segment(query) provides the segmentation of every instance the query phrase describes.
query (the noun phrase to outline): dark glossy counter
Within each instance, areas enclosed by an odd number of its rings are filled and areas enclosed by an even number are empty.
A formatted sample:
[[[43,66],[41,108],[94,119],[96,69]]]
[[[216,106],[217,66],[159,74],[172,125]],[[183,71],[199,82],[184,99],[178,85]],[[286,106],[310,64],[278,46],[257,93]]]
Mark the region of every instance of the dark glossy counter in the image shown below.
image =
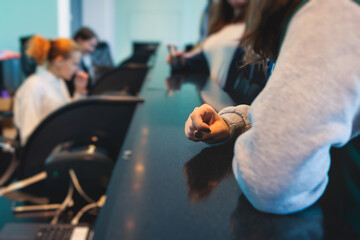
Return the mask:
[[[161,47],[155,65],[140,94],[147,100],[138,107],[113,173],[108,192],[107,202],[100,212],[95,227],[95,240],[130,239],[235,239],[359,239],[359,219],[351,221],[334,208],[326,198],[305,211],[287,216],[279,216],[260,213],[250,205],[242,194],[232,174],[231,166],[232,154],[232,145],[210,148],[202,143],[194,143],[187,140],[184,135],[184,123],[194,107],[202,104],[199,92],[206,81],[206,77],[194,74],[178,74],[170,77],[169,68],[164,61],[166,51],[165,47]]]

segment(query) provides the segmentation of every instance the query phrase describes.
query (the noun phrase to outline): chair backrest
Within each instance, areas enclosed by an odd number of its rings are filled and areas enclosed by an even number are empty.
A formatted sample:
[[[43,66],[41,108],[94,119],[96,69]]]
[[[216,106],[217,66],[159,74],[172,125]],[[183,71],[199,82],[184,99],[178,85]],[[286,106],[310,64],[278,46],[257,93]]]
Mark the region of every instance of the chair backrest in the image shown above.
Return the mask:
[[[160,42],[140,42],[137,41],[133,42],[133,55],[140,54],[155,54],[157,49],[158,49],[159,43]]]
[[[26,77],[34,73],[36,69],[36,63],[34,59],[30,57],[26,54],[26,47],[27,41],[34,35],[30,35],[30,36],[21,37],[20,39],[20,43],[21,61],[21,68],[23,72]]]
[[[124,60],[120,63],[119,67],[126,67],[130,64],[137,64],[144,65],[144,66],[148,65],[148,63],[152,55],[150,54],[135,54]]]
[[[97,95],[102,94],[108,92],[120,91],[124,90],[132,95],[137,94],[140,90],[148,71],[148,67],[125,67],[117,68],[104,74],[101,78],[97,80],[96,84],[92,87],[91,95]]]
[[[155,55],[158,48],[159,44],[158,42],[133,42],[133,52],[131,56],[124,60],[120,63],[119,67],[123,67],[128,65],[130,64],[134,64],[149,65],[150,59]]]
[[[109,45],[105,42],[99,42],[97,46],[96,47],[95,51],[91,54],[94,68],[95,67],[113,67],[113,62],[111,54]]]
[[[2,90],[4,89],[8,91],[13,92],[18,88],[21,83],[22,79],[21,75],[22,76],[20,68],[21,63],[21,59],[15,58],[11,58],[13,59],[0,60],[0,89]]]
[[[36,129],[28,140],[21,153],[20,160],[19,178],[25,178],[38,173],[44,170],[44,164],[46,159],[56,146],[65,142],[69,142],[84,143],[83,147],[92,144],[106,149],[110,158],[116,159],[124,139],[137,103],[141,102],[144,100],[136,97],[127,97],[103,96],[101,97],[90,97],[86,99],[77,101],[67,105],[50,114]]]

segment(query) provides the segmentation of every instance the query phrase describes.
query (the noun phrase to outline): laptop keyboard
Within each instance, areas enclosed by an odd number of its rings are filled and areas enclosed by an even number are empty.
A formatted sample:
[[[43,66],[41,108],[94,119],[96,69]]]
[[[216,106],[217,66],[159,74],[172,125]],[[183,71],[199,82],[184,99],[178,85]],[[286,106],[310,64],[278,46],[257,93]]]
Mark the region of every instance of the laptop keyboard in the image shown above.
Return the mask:
[[[56,225],[52,225],[44,226],[40,227],[36,234],[33,240],[86,240],[87,238],[88,233],[89,229],[87,226],[75,226],[67,224],[60,224]]]

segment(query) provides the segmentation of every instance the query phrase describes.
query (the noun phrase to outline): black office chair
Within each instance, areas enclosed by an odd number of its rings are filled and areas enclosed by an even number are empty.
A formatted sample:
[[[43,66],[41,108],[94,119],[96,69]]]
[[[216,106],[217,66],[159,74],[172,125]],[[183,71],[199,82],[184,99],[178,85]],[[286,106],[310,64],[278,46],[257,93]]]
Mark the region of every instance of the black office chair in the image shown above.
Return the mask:
[[[131,95],[136,95],[140,90],[147,74],[149,68],[146,66],[129,66],[127,67],[123,67],[115,69],[103,75],[96,83],[93,87],[92,92],[91,90],[91,95],[97,95],[112,92],[119,92],[123,91]]]
[[[109,45],[105,42],[99,42],[95,50],[91,55],[94,67],[114,67],[113,62],[111,54]]]
[[[140,54],[148,54],[150,55],[155,54],[159,46],[159,42],[142,42],[137,41],[133,42],[133,55]]]
[[[19,160],[15,157],[19,154],[18,150],[20,149],[20,145],[18,141],[16,140],[7,138],[0,136],[0,187],[4,186],[4,185],[8,184],[17,168],[19,164]]]
[[[92,60],[94,69],[95,71],[95,79],[98,79],[106,73],[114,68],[113,60],[111,54],[109,45],[105,42],[99,42],[95,50],[91,55]]]
[[[127,67],[132,65],[147,66],[148,66],[148,63],[151,57],[151,55],[147,54],[135,54],[137,55],[133,55],[128,58],[124,60],[120,63],[119,67]]]
[[[149,61],[156,53],[159,43],[157,42],[133,42],[133,51],[132,55],[123,61],[118,67],[122,67],[136,64],[137,65],[143,65],[145,66],[150,65]]]
[[[45,164],[49,156],[53,156],[54,151],[62,145],[69,145],[73,148],[68,152],[81,151],[89,146],[94,146],[105,156],[106,164],[114,164],[118,156],[127,131],[137,104],[143,101],[143,99],[130,96],[99,96],[97,97],[91,97],[68,104],[52,113],[42,121],[29,138],[24,147],[16,149],[16,145],[6,139],[1,146],[3,150],[14,150],[12,155],[16,157],[15,166],[19,165],[16,172],[12,177],[20,180],[31,177],[44,171],[49,164]],[[90,166],[94,161],[89,160],[89,165],[83,166],[75,163],[74,168],[80,169],[79,174],[83,176],[91,172],[96,173],[97,169],[94,169],[94,165]],[[49,190],[49,198],[54,199],[61,200],[68,189],[66,184],[65,187],[56,187],[51,194]],[[49,180],[44,184],[44,182],[39,183],[25,189],[33,194],[44,194],[44,187],[49,184]],[[110,173],[105,177],[101,178],[98,182],[101,186],[105,186],[110,177]],[[8,176],[4,179],[0,175],[0,179],[4,185],[12,179]],[[9,169],[6,174],[11,174],[14,170]],[[54,176],[48,175],[48,179],[54,180]],[[4,156],[8,156],[7,151],[4,151]],[[81,159],[87,160],[87,155]],[[99,166],[104,170],[104,164]],[[111,171],[107,167],[106,172]],[[90,181],[82,181],[87,184]],[[72,166],[71,162],[66,164]],[[86,164],[86,161],[81,162]]]
[[[20,43],[21,61],[21,68],[25,76],[27,77],[32,74],[36,71],[36,63],[34,59],[30,57],[26,54],[26,47],[28,40],[34,35],[30,35],[30,36],[21,37],[20,39]]]
[[[29,138],[26,144],[21,151],[19,176],[26,178],[44,170],[44,161],[58,144],[70,141],[87,144],[94,142],[98,146],[103,147],[108,151],[108,155],[113,159],[116,159],[125,136],[136,106],[142,99],[136,97],[126,96],[98,96],[76,101],[61,108],[49,115],[36,129]]]

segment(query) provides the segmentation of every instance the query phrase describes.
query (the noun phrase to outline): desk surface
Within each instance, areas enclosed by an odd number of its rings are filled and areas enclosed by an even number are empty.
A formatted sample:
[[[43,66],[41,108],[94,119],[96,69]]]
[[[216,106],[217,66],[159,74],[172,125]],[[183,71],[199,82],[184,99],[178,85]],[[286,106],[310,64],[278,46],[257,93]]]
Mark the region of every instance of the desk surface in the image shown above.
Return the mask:
[[[210,148],[202,143],[194,143],[187,140],[184,135],[184,124],[190,112],[202,103],[200,92],[208,77],[194,74],[170,74],[169,68],[164,61],[167,49],[161,46],[153,69],[141,92],[146,101],[137,108],[133,120],[114,170],[107,194],[108,198],[97,219],[95,229],[95,239],[144,239],[148,240],[155,239],[261,239],[360,239],[360,202],[359,195],[354,194],[353,198],[340,195],[342,204],[332,201],[330,197],[324,197],[312,207],[296,214],[281,216],[260,213],[253,208],[242,194],[232,174],[231,166],[232,156],[232,145]],[[47,222],[52,217],[44,218],[14,216],[11,211],[11,201],[5,198],[0,198],[0,229],[8,222]],[[123,155],[127,151],[131,151],[131,154]]]
[[[169,67],[164,63],[166,48],[161,46],[155,65],[141,92],[141,96],[147,100],[137,109],[112,176],[108,191],[108,199],[97,220],[95,228],[95,239],[263,239],[360,239],[358,218],[354,221],[328,206],[327,199],[302,212],[286,216],[278,216],[261,213],[253,209],[242,194],[232,174],[231,166],[232,146],[209,148],[204,143],[194,143],[187,140],[184,135],[184,123],[193,108],[202,104],[199,92],[206,78],[194,74],[170,76]],[[131,156],[127,158],[123,155],[125,151],[131,151]],[[358,202],[354,206],[360,206]]]

